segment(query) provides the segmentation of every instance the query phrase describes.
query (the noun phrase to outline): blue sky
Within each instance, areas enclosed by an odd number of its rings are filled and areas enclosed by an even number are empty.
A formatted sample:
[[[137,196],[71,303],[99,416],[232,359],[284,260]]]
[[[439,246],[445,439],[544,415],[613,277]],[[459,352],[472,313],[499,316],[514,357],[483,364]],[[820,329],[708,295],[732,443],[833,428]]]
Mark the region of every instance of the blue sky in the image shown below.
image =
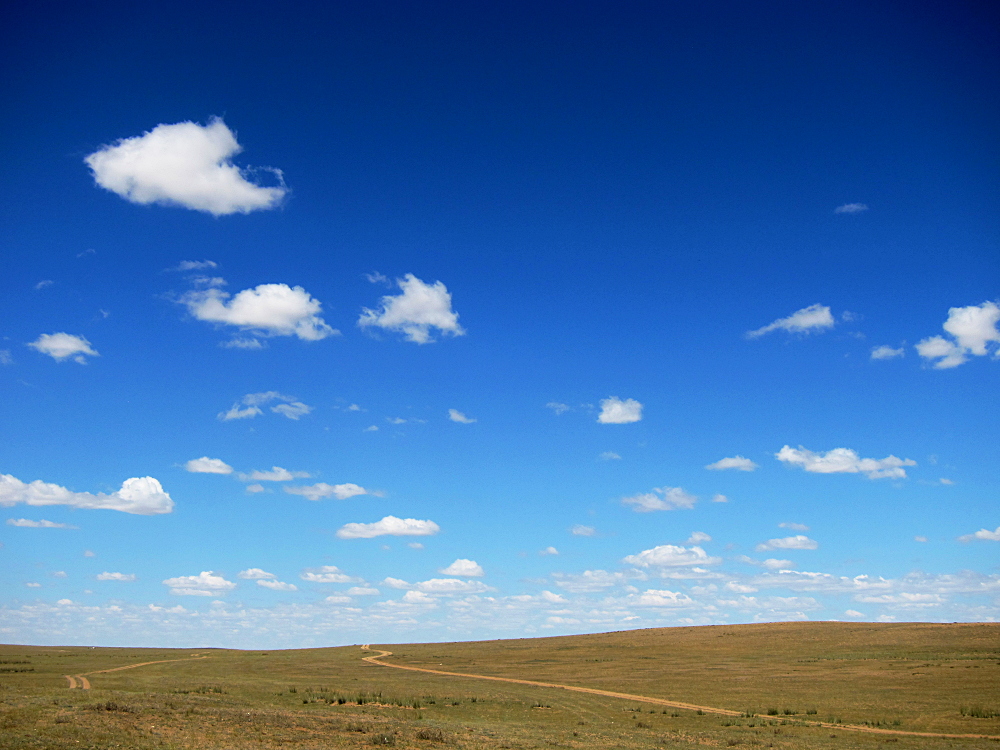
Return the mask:
[[[0,641],[45,644],[277,647],[548,635],[670,625],[790,620],[991,621],[1000,617],[1000,457],[996,415],[1000,306],[996,25],[985,4],[835,4],[503,3],[242,4],[23,6],[4,31],[3,235]]]

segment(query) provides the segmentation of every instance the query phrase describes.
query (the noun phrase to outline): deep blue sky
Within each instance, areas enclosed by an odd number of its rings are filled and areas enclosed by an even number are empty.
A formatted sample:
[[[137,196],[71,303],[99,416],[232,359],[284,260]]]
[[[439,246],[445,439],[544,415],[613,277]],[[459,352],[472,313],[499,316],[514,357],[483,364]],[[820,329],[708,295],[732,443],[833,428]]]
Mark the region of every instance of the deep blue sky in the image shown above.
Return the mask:
[[[496,3],[210,4],[35,4],[9,9],[0,45],[4,84],[2,211],[0,474],[86,493],[113,493],[130,477],[154,477],[175,504],[169,514],[86,508],[81,495],[41,507],[26,488],[7,482],[6,525],[0,527],[0,640],[38,643],[296,645],[588,631],[667,624],[786,619],[988,620],[999,617],[997,347],[988,319],[1000,295],[998,168],[1000,45],[996,10],[988,3]],[[194,205],[138,205],[98,185],[84,158],[163,125],[208,124],[221,117],[244,150],[232,158],[250,183],[288,188],[275,208],[215,216]],[[197,273],[225,279],[228,295],[270,283],[303,288],[341,335],[310,341],[267,327],[213,323],[190,306]],[[445,287],[464,335],[431,328],[433,343],[413,343],[398,330],[356,324],[407,276]],[[956,308],[972,310],[985,348],[954,368],[916,350],[922,341],[962,342],[942,327]],[[785,444],[820,458],[841,447],[861,459],[909,459],[890,478],[775,459]],[[436,534],[343,539],[336,530],[390,516],[435,522]],[[636,513],[631,499],[675,487],[699,498],[691,507]],[[90,343],[84,365],[29,345],[58,332]],[[248,493],[237,475],[276,466],[310,474]],[[282,488],[355,482],[370,494],[311,501]],[[827,310],[827,324],[745,335],[815,305]],[[599,423],[604,398],[641,403],[641,420]],[[217,419],[246,395],[278,391],[252,419]],[[356,582],[314,582],[303,570],[335,565]],[[199,597],[163,581],[214,572]],[[229,475],[184,471],[199,456],[233,467]],[[647,566],[625,558],[657,548],[676,559]],[[755,471],[704,467],[737,455],[757,464]],[[442,573],[454,560],[474,560],[484,575]],[[292,402],[311,408],[294,420],[269,410]],[[251,568],[299,589],[256,585]],[[290,612],[306,623],[269,636]],[[260,349],[225,348],[235,338],[258,341]],[[206,260],[215,266],[178,272],[180,262]],[[709,562],[682,561],[696,546]],[[95,625],[75,627],[87,607]],[[250,623],[231,633],[226,616]],[[885,578],[873,589],[853,577]],[[760,552],[768,539],[794,539]],[[449,408],[476,422],[450,421]],[[38,528],[42,520],[79,528]],[[136,580],[95,580],[103,572]]]

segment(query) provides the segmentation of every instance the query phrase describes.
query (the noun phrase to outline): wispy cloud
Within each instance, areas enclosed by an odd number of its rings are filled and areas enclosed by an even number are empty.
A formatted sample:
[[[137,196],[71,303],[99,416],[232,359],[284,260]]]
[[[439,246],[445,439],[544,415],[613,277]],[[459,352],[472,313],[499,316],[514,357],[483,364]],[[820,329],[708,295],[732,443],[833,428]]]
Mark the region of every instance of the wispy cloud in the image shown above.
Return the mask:
[[[642,512],[663,511],[693,508],[697,501],[697,497],[686,492],[681,487],[665,487],[661,488],[653,488],[652,492],[621,498],[623,504],[631,507],[636,512]]]
[[[862,203],[854,202],[856,203],[849,203],[838,206],[834,210],[834,214],[855,214],[864,212],[869,210],[869,206]]]
[[[797,466],[808,472],[825,474],[842,473],[864,473],[869,479],[892,478],[906,478],[906,472],[904,467],[917,465],[916,461],[909,459],[901,459],[891,455],[882,459],[862,458],[853,450],[839,447],[821,454],[806,449],[801,446],[797,450],[785,445],[775,456],[779,460],[791,466]]]
[[[100,355],[86,338],[69,334],[64,332],[59,332],[51,334],[41,334],[38,339],[26,345],[59,361],[70,359],[80,364],[86,364],[86,357],[96,357]]]
[[[746,333],[746,338],[755,339],[777,330],[782,330],[792,333],[808,333],[825,330],[833,327],[835,322],[829,307],[818,304],[815,304],[799,310],[784,318],[780,318],[769,324],[760,328]]]
[[[737,470],[747,472],[752,472],[760,466],[748,458],[738,455],[734,457],[726,457],[705,466],[706,469],[719,471],[724,470]]]

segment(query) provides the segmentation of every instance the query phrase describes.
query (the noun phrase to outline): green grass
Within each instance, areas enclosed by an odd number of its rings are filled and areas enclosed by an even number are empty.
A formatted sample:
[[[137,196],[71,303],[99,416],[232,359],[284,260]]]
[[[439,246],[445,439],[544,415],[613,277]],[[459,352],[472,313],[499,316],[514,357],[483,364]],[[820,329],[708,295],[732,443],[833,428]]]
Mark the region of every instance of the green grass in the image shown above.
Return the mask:
[[[581,636],[470,643],[385,645],[393,654],[384,661],[443,670],[575,685],[731,709],[744,715],[727,717],[560,690],[398,670],[365,663],[358,647],[278,651],[52,648],[0,645],[1,665],[33,672],[0,672],[0,748],[213,748],[437,748],[636,748],[765,747],[811,750],[882,747],[887,741],[900,748],[1000,748],[998,741],[871,734],[803,725],[808,720],[910,731],[1000,735],[1000,625],[796,623],[659,629]],[[195,652],[212,657],[89,675],[93,690],[69,690],[64,676],[148,661],[185,658]]]

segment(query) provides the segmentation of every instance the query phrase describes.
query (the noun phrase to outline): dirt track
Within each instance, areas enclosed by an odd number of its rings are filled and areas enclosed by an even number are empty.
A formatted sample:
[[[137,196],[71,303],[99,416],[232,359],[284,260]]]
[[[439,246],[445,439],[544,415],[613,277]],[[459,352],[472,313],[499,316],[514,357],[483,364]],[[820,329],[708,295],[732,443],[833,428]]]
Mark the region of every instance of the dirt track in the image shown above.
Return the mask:
[[[210,655],[200,654],[192,654],[192,656],[182,659],[159,660],[133,664],[120,667],[101,670],[97,670],[72,676],[68,675],[63,675],[69,682],[68,689],[74,689],[78,688],[86,690],[91,689],[91,684],[85,675],[90,675],[120,671],[155,664],[211,658]]]
[[[574,686],[485,675],[467,674],[388,663],[379,660],[393,653],[389,651],[379,650],[376,654],[361,658],[366,662],[380,666],[454,677],[461,677],[560,689],[690,710],[699,710],[706,713],[736,717],[744,716],[742,712],[706,706],[702,706],[650,697]],[[983,739],[1000,740],[1000,736],[972,734],[954,734],[883,729],[858,725],[837,724],[822,722],[797,720],[798,725],[818,727],[848,731],[895,735],[964,739]],[[370,650],[370,644],[364,644],[361,650]]]

